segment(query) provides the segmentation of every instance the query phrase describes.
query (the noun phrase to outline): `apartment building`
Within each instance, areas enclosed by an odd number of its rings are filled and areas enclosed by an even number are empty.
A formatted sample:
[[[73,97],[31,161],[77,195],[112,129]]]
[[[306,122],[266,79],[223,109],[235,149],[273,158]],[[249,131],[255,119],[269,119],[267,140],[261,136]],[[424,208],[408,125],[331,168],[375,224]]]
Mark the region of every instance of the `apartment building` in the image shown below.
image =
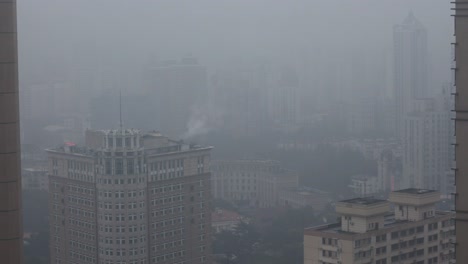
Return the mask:
[[[435,211],[435,205],[440,199],[440,193],[436,191],[417,189],[413,188],[392,192],[389,201],[372,198],[358,198],[341,201],[336,204],[336,211],[340,217],[340,222],[306,229],[304,233],[304,264],[372,264],[411,263],[417,264],[454,263],[454,246],[455,242],[454,213]],[[393,208],[391,213],[389,208]]]
[[[117,129],[119,130],[87,131],[85,146],[80,147],[72,143],[68,143],[58,148],[48,150],[49,187],[50,201],[50,249],[51,263],[69,264],[102,263],[106,264],[195,263],[211,263],[210,176],[209,167],[211,147],[203,147],[172,140],[156,132],[145,133],[132,129]]]
[[[281,190],[293,188],[297,188],[298,184],[298,176],[293,172],[285,169],[281,167],[279,162],[268,160],[221,160],[212,162],[212,189],[213,197],[215,198],[233,202],[245,203],[257,207],[274,207],[280,205],[279,195]]]

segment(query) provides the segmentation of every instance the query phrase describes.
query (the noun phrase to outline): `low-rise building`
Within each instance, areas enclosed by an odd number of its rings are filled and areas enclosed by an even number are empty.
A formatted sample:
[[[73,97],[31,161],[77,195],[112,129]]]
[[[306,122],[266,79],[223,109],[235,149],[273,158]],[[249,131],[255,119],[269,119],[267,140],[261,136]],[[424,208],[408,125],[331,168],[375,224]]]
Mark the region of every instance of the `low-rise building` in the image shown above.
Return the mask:
[[[212,191],[214,198],[234,202],[246,203],[255,207],[274,207],[280,205],[279,196],[280,191],[286,189],[294,188],[298,186],[298,177],[295,172],[282,168],[278,161],[264,160],[220,160],[212,162]]]
[[[352,190],[355,195],[360,196],[368,196],[376,194],[379,190],[378,178],[374,176],[368,175],[356,175],[351,178],[351,183],[349,186]]]
[[[296,209],[305,207],[310,206],[315,212],[321,211],[328,205],[332,202],[330,193],[316,189],[312,188],[294,188],[281,191],[279,199],[282,206],[288,206]]]
[[[306,229],[304,233],[304,264],[358,264],[370,263],[379,264],[402,263],[428,264],[441,263],[454,263],[454,248],[455,238],[453,214],[449,212],[435,211],[435,204],[440,200],[440,193],[432,190],[410,189],[391,192],[389,201],[393,204],[393,212],[390,212],[391,205],[388,201],[372,198],[356,198],[336,203],[336,211],[340,217],[340,222]]]
[[[211,213],[211,218],[212,226],[214,233],[218,233],[224,231],[232,231],[242,222],[248,222],[247,219],[242,216],[236,212],[222,209],[216,209],[215,211]]]

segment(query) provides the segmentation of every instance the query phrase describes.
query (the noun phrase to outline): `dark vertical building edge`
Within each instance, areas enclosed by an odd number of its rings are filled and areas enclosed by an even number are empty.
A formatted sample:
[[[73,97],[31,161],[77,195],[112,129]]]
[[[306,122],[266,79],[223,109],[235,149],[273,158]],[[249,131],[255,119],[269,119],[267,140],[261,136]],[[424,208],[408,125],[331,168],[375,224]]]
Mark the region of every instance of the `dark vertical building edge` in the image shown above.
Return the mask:
[[[0,263],[13,264],[22,263],[22,238],[23,236],[22,227],[20,160],[19,105],[18,87],[17,42],[16,0],[0,0]]]
[[[454,194],[456,215],[455,221],[456,225],[456,245],[455,249],[456,263],[468,263],[468,225],[468,130],[468,1],[464,0],[457,0],[451,3],[454,4],[453,11],[456,41],[453,43],[455,51],[455,58],[456,66],[453,67],[455,79],[453,84],[456,86],[455,99],[455,113],[456,111],[455,126],[456,142],[455,147],[456,167],[454,168],[455,174],[456,193]]]

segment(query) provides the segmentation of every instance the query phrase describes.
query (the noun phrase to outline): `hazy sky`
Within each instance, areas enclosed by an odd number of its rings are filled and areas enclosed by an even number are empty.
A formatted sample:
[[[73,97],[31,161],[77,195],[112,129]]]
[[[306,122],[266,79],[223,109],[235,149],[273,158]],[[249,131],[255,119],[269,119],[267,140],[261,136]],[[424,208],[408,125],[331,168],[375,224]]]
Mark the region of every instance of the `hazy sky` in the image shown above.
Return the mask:
[[[93,64],[93,57],[110,65],[126,67],[141,63],[151,54],[163,59],[177,58],[191,52],[209,66],[216,66],[227,63],[230,58],[241,56],[248,58],[262,57],[285,58],[300,57],[305,53],[319,61],[334,57],[345,57],[353,53],[386,54],[381,57],[391,57],[392,47],[392,28],[394,24],[400,23],[411,10],[428,29],[430,57],[436,81],[442,81],[448,73],[450,53],[450,45],[453,27],[449,1],[431,0],[277,0],[93,0],[18,0],[18,19],[21,69],[26,77],[38,68],[56,67],[61,69],[78,64]]]

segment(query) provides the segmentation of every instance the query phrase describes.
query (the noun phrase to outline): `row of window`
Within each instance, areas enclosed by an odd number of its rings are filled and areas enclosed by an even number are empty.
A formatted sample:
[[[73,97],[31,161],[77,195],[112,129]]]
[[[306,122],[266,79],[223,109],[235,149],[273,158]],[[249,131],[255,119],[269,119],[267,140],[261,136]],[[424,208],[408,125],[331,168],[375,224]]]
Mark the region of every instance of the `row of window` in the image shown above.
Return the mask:
[[[124,198],[126,197],[131,198],[133,197],[134,198],[138,196],[140,197],[144,197],[145,195],[145,190],[138,190],[140,191],[135,190],[131,190],[129,191],[114,191],[116,192],[108,191],[99,191],[98,195],[99,197],[110,198]],[[124,194],[126,193],[127,195]]]
[[[135,214],[136,213],[131,213],[127,215],[125,214],[119,214],[115,215],[115,221],[126,221],[126,217],[127,219],[127,221],[135,221],[139,219],[141,220],[145,219],[145,213]],[[111,214],[100,214],[100,220],[111,221],[113,220],[113,215]]]
[[[166,160],[158,162],[152,162],[148,164],[150,172],[151,173],[155,174],[159,174],[162,172],[166,172],[166,170],[171,171],[183,170],[184,166],[184,160],[182,159],[177,159],[175,160]]]
[[[173,196],[167,197],[162,198],[154,199],[151,200],[151,205],[154,206],[155,206],[159,204],[168,204],[176,202],[180,202],[184,200],[184,195],[177,195]]]
[[[71,237],[73,237],[83,239],[90,240],[94,242],[96,238],[94,234],[95,233],[92,233],[84,232],[73,229],[69,229],[68,232]]]
[[[127,229],[130,233],[141,231],[146,231],[146,226],[147,225],[143,224],[139,226],[137,225],[121,226],[117,226],[114,228],[113,226],[109,225],[100,225],[100,231],[103,232],[113,233],[115,229],[116,234],[117,233],[125,233]]]
[[[101,255],[110,256],[121,256],[119,257],[126,256],[135,256],[144,255],[146,254],[146,250],[145,246],[140,248],[123,249],[101,248],[100,249],[100,253]]]
[[[76,196],[69,196],[67,200],[68,200],[68,202],[73,204],[89,206],[90,207],[94,207],[95,205],[94,201],[93,200],[80,197]]]
[[[95,228],[95,224],[91,222],[84,221],[78,220],[71,218],[73,219],[69,219],[68,221],[71,226],[75,226],[77,227],[84,228],[92,230],[96,229]]]
[[[86,244],[77,241],[71,240],[69,242],[69,246],[72,248],[80,249],[81,250],[85,250],[87,252],[96,252],[96,247]]]
[[[90,195],[94,195],[94,189],[90,188],[83,187],[79,185],[73,185],[71,184],[67,186],[67,190],[78,193],[83,194]],[[55,185],[54,186],[55,188]]]
[[[93,218],[95,217],[95,213],[92,211],[85,210],[77,208],[71,207],[70,206],[69,211],[70,215],[78,216],[88,218]]]
[[[163,243],[158,245],[152,246],[152,251],[159,251],[169,249],[176,247],[182,246],[185,244],[185,240],[183,239],[179,240],[178,240],[167,243]]]
[[[163,262],[177,258],[184,257],[185,255],[185,250],[180,251],[174,252],[167,254],[162,255],[154,257],[153,256],[152,263],[158,263]]]
[[[146,177],[138,177],[136,178],[118,179],[103,178],[99,178],[97,181],[98,184],[117,185],[132,184],[142,183],[146,182]]]
[[[73,261],[73,259],[79,261],[79,263],[96,263],[96,258],[79,253],[77,252],[71,251],[69,252],[69,256]],[[58,263],[60,263],[59,261]]]
[[[399,238],[408,236],[413,235],[417,233],[423,233],[425,228],[424,229],[424,225],[422,225],[420,226],[411,228],[399,231],[395,231],[391,233],[391,239],[397,239]]]
[[[170,184],[172,185],[168,185],[152,188],[151,190],[151,194],[163,193],[175,191],[179,191],[182,190],[183,186],[183,184]]]
[[[185,233],[185,229],[184,228],[180,228],[180,229],[171,230],[158,233],[154,234],[152,234],[152,239],[155,240],[159,239],[163,239],[176,236],[181,235]]]
[[[101,242],[99,243],[110,244],[114,244],[114,241],[116,245],[124,245],[127,243],[131,245],[134,244],[142,243],[146,242],[146,235],[142,235],[144,236],[136,237],[131,237],[127,238],[123,237],[119,237],[114,239],[113,237],[101,237],[99,241]]]
[[[173,206],[175,207],[170,207],[166,208],[156,211],[152,211],[151,216],[154,217],[169,215],[170,214],[181,213],[184,211],[185,207],[183,206]]]
[[[162,227],[170,226],[178,224],[183,224],[185,218],[183,217],[178,217],[180,218],[175,218],[166,220],[153,223],[151,225],[152,228],[155,229]]]
[[[147,263],[146,259],[141,259],[139,260],[129,260],[128,262],[124,260],[116,260],[118,261],[110,260],[101,260],[101,263],[104,264],[147,264]]]
[[[412,247],[415,245],[419,245],[423,244],[425,240],[423,236],[422,238],[417,238],[407,241],[403,241],[399,243],[395,243],[391,245],[391,250],[393,251],[406,248],[408,247]]]
[[[401,253],[392,257],[391,258],[391,263],[398,263],[403,261],[409,259],[416,257],[420,257],[424,255],[424,249],[420,249],[416,251],[411,251],[407,253]],[[424,263],[424,262],[425,261],[421,262]]]
[[[68,178],[74,180],[78,181],[94,183],[94,176],[79,174],[78,173],[68,172]]]

